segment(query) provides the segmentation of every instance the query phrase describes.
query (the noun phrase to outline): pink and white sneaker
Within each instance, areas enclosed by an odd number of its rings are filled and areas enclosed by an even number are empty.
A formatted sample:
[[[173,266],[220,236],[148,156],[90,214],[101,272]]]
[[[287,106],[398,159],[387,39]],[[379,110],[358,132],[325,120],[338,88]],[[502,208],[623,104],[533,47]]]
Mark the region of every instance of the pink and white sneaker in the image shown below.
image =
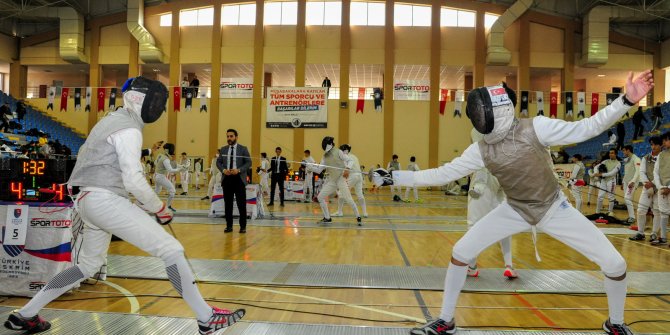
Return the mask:
[[[518,274],[514,269],[514,268],[510,266],[506,266],[505,270],[503,274],[503,275],[509,279],[514,279],[518,278]]]
[[[477,266],[473,267],[468,266],[467,272],[467,276],[470,277],[478,277],[479,275],[479,271]]]
[[[210,335],[219,330],[230,326],[239,321],[246,313],[244,309],[239,309],[232,312],[228,310],[224,309],[220,309],[212,306],[213,314],[206,322],[198,321],[199,331],[199,335]]]

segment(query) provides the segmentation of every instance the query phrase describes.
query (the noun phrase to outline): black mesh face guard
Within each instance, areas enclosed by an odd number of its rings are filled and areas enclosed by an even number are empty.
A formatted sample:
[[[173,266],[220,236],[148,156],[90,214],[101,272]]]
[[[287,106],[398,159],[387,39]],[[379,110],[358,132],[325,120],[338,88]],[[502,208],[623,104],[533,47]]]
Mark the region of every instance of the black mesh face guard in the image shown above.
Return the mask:
[[[141,109],[141,116],[144,123],[152,123],[159,119],[163,112],[164,112],[168,97],[168,90],[161,82],[143,77],[140,76],[129,80],[124,85],[122,89],[123,92],[130,90],[146,94]]]
[[[327,136],[323,138],[322,143],[322,149],[325,150],[326,150],[327,145],[330,144],[334,146],[334,138],[329,136]]]
[[[174,155],[175,151],[175,147],[174,144],[170,143],[165,143],[163,146],[164,150],[166,151],[168,155]]]
[[[350,152],[352,147],[347,144],[342,144],[339,148],[340,150]]]
[[[486,87],[481,87],[473,90],[468,93],[467,99],[466,114],[477,131],[482,134],[489,134],[493,131],[494,125],[493,108],[489,94]]]

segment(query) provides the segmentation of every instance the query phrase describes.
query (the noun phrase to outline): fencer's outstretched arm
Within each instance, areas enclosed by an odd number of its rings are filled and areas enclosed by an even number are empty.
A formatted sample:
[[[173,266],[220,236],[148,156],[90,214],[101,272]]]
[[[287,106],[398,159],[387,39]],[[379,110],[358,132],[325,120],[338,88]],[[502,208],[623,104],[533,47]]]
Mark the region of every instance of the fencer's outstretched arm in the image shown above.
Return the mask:
[[[142,134],[138,129],[132,128],[127,128],[114,133],[106,139],[109,144],[114,146],[118,157],[124,186],[126,190],[134,196],[143,206],[147,210],[151,212],[157,212],[162,209],[163,203],[149,185],[144,175],[141,159]]]
[[[323,157],[321,161],[319,164],[315,164],[311,165],[312,167],[312,171],[317,174],[320,174],[325,168],[325,160]]]
[[[163,160],[163,165],[165,168],[167,172],[174,173],[182,172],[184,170],[178,166],[177,168],[173,168],[169,160],[168,159],[164,159],[166,160]]]
[[[627,112],[632,107],[624,105],[622,96],[617,99],[608,106],[602,109],[594,116],[575,122],[568,122],[540,116],[533,119],[533,123],[535,131],[541,143],[548,146],[563,145],[582,142],[598,135],[606,130]],[[640,101],[654,86],[653,77],[651,71],[646,70],[633,80],[633,73],[630,72],[625,85],[626,91],[625,97],[634,104]]]
[[[436,168],[419,171],[392,171],[394,185],[401,186],[440,186],[461,178],[479,170],[485,167],[480,152],[478,143],[473,143],[465,150],[461,156],[456,158],[449,163],[447,163],[440,167]]]
[[[610,177],[615,175],[618,174],[618,173],[620,169],[620,164],[619,164],[611,171],[609,171],[605,173],[602,173],[601,177]]]

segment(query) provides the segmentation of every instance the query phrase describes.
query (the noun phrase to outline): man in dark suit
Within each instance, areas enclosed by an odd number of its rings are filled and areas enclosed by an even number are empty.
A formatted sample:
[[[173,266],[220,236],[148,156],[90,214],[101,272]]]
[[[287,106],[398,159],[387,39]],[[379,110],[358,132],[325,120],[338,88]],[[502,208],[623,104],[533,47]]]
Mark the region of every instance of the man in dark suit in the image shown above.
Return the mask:
[[[226,226],[225,233],[232,232],[233,228],[233,198],[235,198],[237,205],[240,217],[239,221],[240,225],[240,233],[246,233],[246,188],[247,172],[251,166],[251,162],[250,155],[247,148],[237,143],[238,132],[234,129],[227,129],[227,141],[228,145],[221,148],[216,162],[217,166],[223,173],[222,180],[222,184],[225,206],[225,212]]]
[[[281,147],[277,147],[275,151],[277,155],[271,159],[271,189],[270,202],[267,206],[272,206],[273,204],[276,186],[279,184],[280,206],[284,207],[284,181],[288,172],[288,166],[285,158],[280,155],[282,151]]]

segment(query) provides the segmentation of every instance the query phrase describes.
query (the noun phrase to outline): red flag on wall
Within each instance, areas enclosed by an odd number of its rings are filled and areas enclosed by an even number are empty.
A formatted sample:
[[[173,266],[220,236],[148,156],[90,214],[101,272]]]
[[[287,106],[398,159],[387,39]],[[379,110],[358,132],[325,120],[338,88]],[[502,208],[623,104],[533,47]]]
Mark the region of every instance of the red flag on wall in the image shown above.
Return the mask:
[[[100,112],[104,111],[105,97],[105,90],[106,89],[98,87],[100,88],[97,88],[98,106],[98,107],[97,111]]]
[[[357,113],[360,111],[362,114],[364,109],[365,95],[365,88],[360,87],[358,90],[358,97],[356,109],[356,113]]]
[[[446,89],[440,89],[440,104],[439,111],[440,115],[444,115],[444,112],[448,97],[448,90]]]
[[[599,108],[599,93],[592,93],[591,104],[591,114],[592,116],[596,114],[598,112]]]
[[[557,112],[558,96],[558,92],[550,92],[550,117],[553,118],[557,118]]]
[[[63,112],[67,111],[67,102],[69,94],[69,88],[62,88],[60,106],[60,111]]]
[[[179,112],[181,103],[180,101],[181,95],[181,87],[173,87],[173,102],[174,112]]]

